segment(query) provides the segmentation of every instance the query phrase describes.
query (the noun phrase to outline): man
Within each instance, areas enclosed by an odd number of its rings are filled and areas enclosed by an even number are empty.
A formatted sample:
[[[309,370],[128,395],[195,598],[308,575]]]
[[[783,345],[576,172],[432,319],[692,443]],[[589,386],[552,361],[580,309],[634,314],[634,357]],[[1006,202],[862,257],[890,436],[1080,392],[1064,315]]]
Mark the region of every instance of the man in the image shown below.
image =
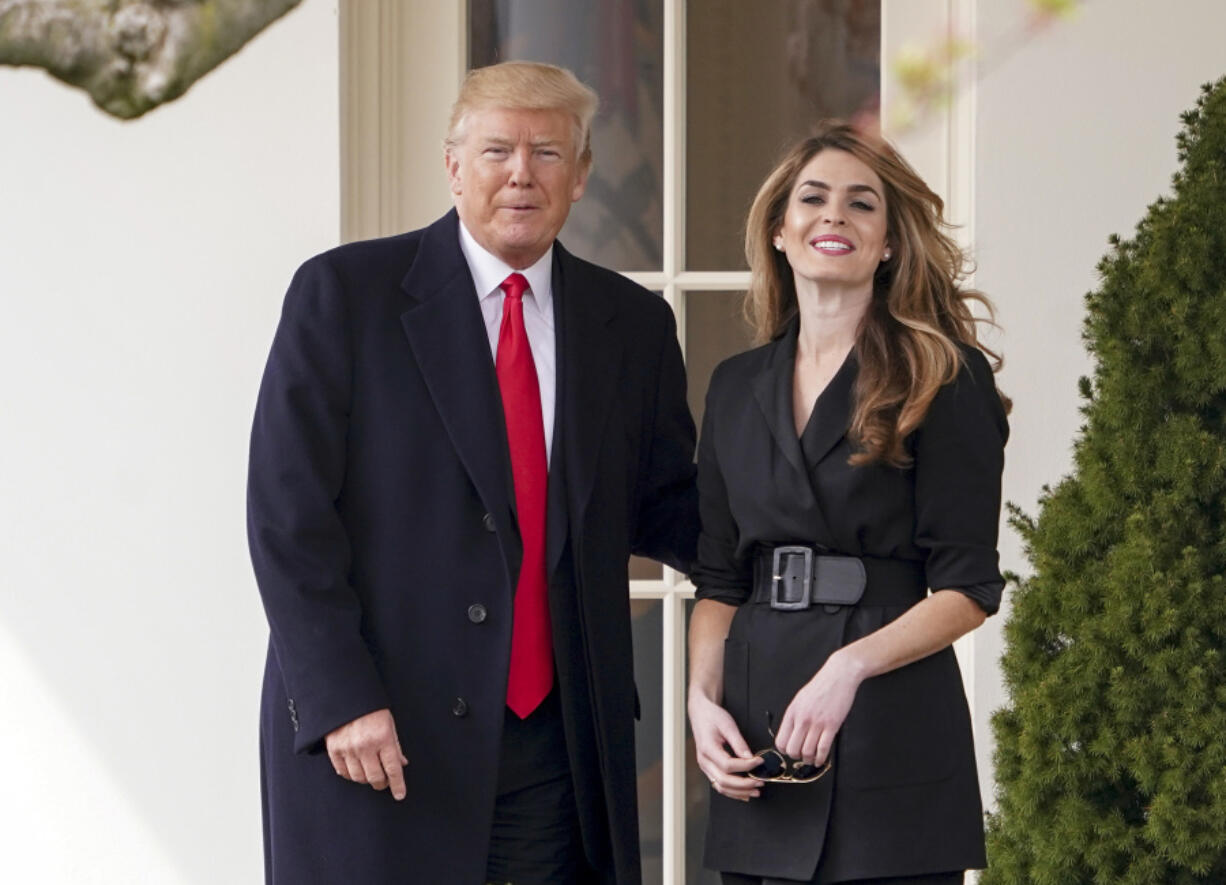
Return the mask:
[[[566,71],[542,64],[507,63],[469,73],[454,108],[444,158],[456,209],[425,230],[341,247],[306,262],[290,286],[262,385],[253,429],[248,514],[251,554],[272,631],[262,703],[261,734],[267,881],[279,885],[639,882],[632,719],[636,716],[627,592],[627,555],[633,551],[688,570],[698,534],[692,460],[694,433],[672,315],[664,302],[623,278],[571,256],[554,239],[587,182],[595,95]]]

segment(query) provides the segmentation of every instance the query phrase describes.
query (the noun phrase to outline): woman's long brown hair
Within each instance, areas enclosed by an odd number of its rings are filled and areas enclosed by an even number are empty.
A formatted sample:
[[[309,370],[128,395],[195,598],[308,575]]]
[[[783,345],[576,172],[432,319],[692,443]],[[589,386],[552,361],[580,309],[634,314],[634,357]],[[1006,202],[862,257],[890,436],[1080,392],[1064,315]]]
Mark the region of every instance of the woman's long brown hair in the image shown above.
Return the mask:
[[[966,257],[947,231],[942,201],[887,141],[868,138],[844,122],[822,122],[815,134],[790,150],[760,188],[747,218],[745,248],[752,276],[745,302],[745,313],[760,344],[780,336],[798,312],[793,272],[783,253],[776,251],[771,242],[782,226],[789,199],[802,168],[823,149],[842,150],[860,159],[881,178],[885,191],[888,236],[893,254],[875,274],[873,298],[858,330],[855,348],[859,369],[849,435],[859,448],[849,461],[855,466],[879,461],[899,467],[910,464],[903,440],[919,426],[939,388],[956,377],[962,358],[959,343],[984,351],[999,371],[1001,358],[978,341],[976,325],[979,321],[994,322],[994,306],[983,293],[958,286],[967,273]],[[980,302],[988,317],[978,321],[971,310],[972,302]],[[1000,394],[1006,410],[1011,406],[1008,398]]]

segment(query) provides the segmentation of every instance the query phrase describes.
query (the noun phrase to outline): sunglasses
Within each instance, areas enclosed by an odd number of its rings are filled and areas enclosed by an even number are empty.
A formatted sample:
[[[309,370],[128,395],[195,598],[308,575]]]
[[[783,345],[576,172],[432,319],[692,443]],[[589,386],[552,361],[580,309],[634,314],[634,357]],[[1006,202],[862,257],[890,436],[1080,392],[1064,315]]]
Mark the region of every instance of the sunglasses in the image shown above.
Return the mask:
[[[754,753],[764,761],[746,774],[751,777],[765,782],[787,784],[805,784],[814,782],[830,771],[832,764],[829,760],[820,766],[787,757],[773,746]],[[774,740],[775,736],[772,727],[772,716],[768,710],[766,714],[768,735]]]

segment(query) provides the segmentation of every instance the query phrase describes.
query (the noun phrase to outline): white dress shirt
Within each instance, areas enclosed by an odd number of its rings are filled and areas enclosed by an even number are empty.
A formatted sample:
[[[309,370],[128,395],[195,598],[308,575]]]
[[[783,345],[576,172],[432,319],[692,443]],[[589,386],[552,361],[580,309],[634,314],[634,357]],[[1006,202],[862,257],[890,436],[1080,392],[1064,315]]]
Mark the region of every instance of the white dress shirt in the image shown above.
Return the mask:
[[[523,298],[524,322],[536,370],[540,392],[547,462],[551,460],[556,391],[556,348],[552,291],[552,244],[544,255],[529,268],[518,271],[528,280],[529,288]],[[517,271],[483,248],[461,222],[459,226],[460,245],[473,279],[488,336],[492,356],[496,363],[498,343],[505,297],[500,285],[510,274]]]

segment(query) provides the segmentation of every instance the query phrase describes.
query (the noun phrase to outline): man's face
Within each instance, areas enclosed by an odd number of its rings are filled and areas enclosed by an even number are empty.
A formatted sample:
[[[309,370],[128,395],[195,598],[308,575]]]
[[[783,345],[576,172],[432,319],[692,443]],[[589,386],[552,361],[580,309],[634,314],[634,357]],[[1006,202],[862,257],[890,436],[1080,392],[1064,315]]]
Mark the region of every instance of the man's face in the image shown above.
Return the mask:
[[[575,143],[576,127],[572,117],[564,111],[487,108],[469,113],[463,122],[461,142],[444,157],[458,216],[480,245],[515,269],[527,268],[546,252],[565,222],[571,205],[583,195],[589,169],[579,162]]]

